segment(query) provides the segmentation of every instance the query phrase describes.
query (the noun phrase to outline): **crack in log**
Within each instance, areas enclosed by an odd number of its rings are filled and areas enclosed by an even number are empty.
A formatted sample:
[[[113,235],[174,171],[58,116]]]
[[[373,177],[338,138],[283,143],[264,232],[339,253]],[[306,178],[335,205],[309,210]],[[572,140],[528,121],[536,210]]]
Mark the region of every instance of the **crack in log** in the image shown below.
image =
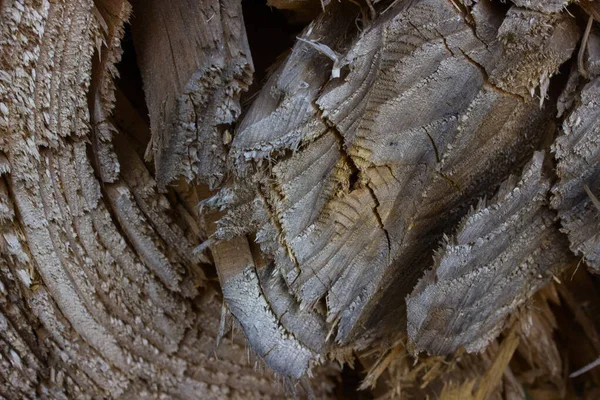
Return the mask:
[[[329,125],[338,143],[339,149],[343,157],[350,167],[353,175],[358,175],[358,183],[367,189],[374,203],[374,207],[371,208],[380,228],[381,228],[386,238],[387,244],[387,252],[388,264],[390,263],[392,246],[390,236],[388,231],[385,227],[384,223],[379,212],[380,203],[373,189],[370,185],[371,181],[363,182],[364,178],[369,179],[365,174],[358,166],[355,162],[351,154],[346,151],[343,136],[337,128],[335,124],[323,117],[322,112],[319,111],[319,115],[322,120]]]
[[[464,57],[466,61],[467,61],[474,66],[480,71],[484,78],[485,84],[489,86],[495,90],[505,95],[517,98],[521,101],[524,100],[523,96],[503,89],[492,83],[491,83],[489,75],[485,67],[480,64],[467,54],[464,50],[459,47],[458,49]]]
[[[277,214],[277,212],[269,201],[266,195],[263,191],[264,189],[259,185],[257,193],[260,197],[265,205],[267,206],[267,210],[270,215],[271,221],[277,230],[278,232],[278,240],[282,246],[283,245],[286,250],[289,257],[294,263],[297,270],[300,270],[299,264],[297,258],[292,249],[287,242],[285,231]],[[281,196],[277,191],[274,192]]]

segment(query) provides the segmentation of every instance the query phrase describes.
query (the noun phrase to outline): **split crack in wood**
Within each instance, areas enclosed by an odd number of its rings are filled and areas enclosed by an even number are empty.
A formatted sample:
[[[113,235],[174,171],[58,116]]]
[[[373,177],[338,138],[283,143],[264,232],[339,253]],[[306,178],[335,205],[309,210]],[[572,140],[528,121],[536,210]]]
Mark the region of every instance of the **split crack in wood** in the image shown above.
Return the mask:
[[[217,250],[227,240],[241,240],[239,249],[224,251],[242,259],[216,261],[226,301],[260,356],[283,375],[301,377],[314,363],[378,343],[397,343],[407,317],[414,348],[444,354],[462,345],[474,351],[501,330],[506,316],[563,267],[558,261],[572,252],[582,256],[592,270],[599,270],[600,256],[594,205],[599,188],[597,123],[599,84],[594,56],[597,34],[587,28],[578,59],[590,81],[573,76],[573,94],[563,96],[562,111],[569,109],[554,145],[557,177],[548,206],[546,177],[535,183],[541,144],[553,126],[553,96],[540,107],[530,98],[538,87],[543,102],[553,74],[570,58],[581,31],[565,12],[548,11],[565,2],[516,1],[508,10],[483,0],[468,8],[438,0],[396,3],[360,33],[353,26],[357,14],[333,3],[312,25],[314,41],[308,29],[257,97],[231,141],[231,168],[225,165],[226,130],[240,116],[239,94],[249,86],[252,67],[238,0],[200,2],[177,13],[184,3],[138,2],[133,31],[149,106],[158,187],[122,127],[111,119],[115,103],[113,82],[127,8],[124,0],[42,2],[16,1],[3,4],[2,44],[6,54],[0,79],[0,147],[0,218],[2,258],[0,264],[0,325],[14,317],[24,333],[7,324],[0,334],[10,361],[0,360],[0,396],[5,384],[18,396],[36,393],[58,398],[90,393],[115,397],[152,390],[162,396],[181,397],[213,390],[214,396],[283,395],[240,360],[240,343],[221,343],[222,360],[211,359],[206,347],[221,330],[215,302],[199,305],[200,285],[210,285],[199,271],[208,259],[189,255],[199,230],[188,211],[189,226],[176,219],[171,197],[158,193],[180,175],[215,186],[232,174],[219,196],[228,214],[206,245]],[[452,231],[420,285],[413,291],[441,237]],[[163,9],[172,23],[155,24],[152,9]],[[199,47],[176,44],[200,32]],[[199,198],[184,193],[176,201],[193,203]],[[47,382],[49,362],[59,378]],[[468,209],[487,194],[493,200]],[[569,242],[557,230],[557,214]],[[18,299],[9,316],[6,303]],[[508,176],[519,170],[522,180]],[[161,32],[143,33],[150,26]],[[533,186],[545,194],[533,195]]]
[[[424,0],[411,5],[399,4],[385,18],[343,45],[345,56],[333,50],[333,44],[301,38],[291,54],[271,78],[239,126],[231,147],[238,176],[257,180],[273,180],[272,187],[259,185],[264,206],[273,226],[258,221],[257,237],[261,246],[285,281],[291,296],[302,305],[313,305],[326,295],[328,335],[336,328],[336,343],[350,344],[372,329],[371,338],[389,333],[398,322],[392,321],[377,304],[385,304],[390,310],[403,309],[404,294],[408,293],[428,263],[420,253],[427,254],[442,234],[468,212],[467,206],[484,193],[485,184],[493,186],[505,179],[509,171],[526,163],[547,127],[542,123],[546,110],[533,111],[529,87],[527,91],[511,82],[511,70],[524,74],[547,73],[569,57],[568,50],[558,55],[551,53],[546,42],[535,44],[537,69],[522,69],[522,59],[515,53],[502,60],[503,44],[493,35],[481,38],[453,7],[434,0]],[[311,218],[299,225],[291,217],[302,216],[303,207],[315,207],[305,202],[330,179],[330,166],[320,172],[307,170],[300,158],[318,153],[330,134],[338,143],[339,159],[349,166],[348,182],[356,179],[358,184],[349,184],[337,197],[326,191],[327,201],[308,214]],[[496,32],[511,24],[522,24],[522,11],[515,9],[493,27]],[[475,4],[481,24],[497,21],[489,3]],[[303,64],[323,55],[334,62],[333,74],[317,62],[306,72]],[[431,7],[442,7],[436,24],[422,24],[423,13]],[[306,36],[321,38],[320,31],[326,22],[326,15],[307,30]],[[428,117],[412,109],[417,100],[433,103]],[[339,63],[350,65],[345,80],[336,79]],[[277,174],[252,170],[266,161]],[[406,75],[391,76],[388,71],[403,67]],[[407,135],[401,143],[387,138],[392,135]],[[470,145],[482,147],[476,155],[467,152]],[[502,119],[486,118],[486,114],[508,115]],[[496,136],[494,142],[485,140],[483,133]],[[392,290],[393,282],[402,282],[403,288]],[[536,15],[536,22],[542,24],[546,17]],[[409,187],[416,195],[402,196]],[[232,213],[227,223],[235,223],[236,214]],[[453,100],[444,100],[444,95],[454,93]],[[568,40],[576,40],[576,34],[571,31]],[[545,52],[553,57],[547,66]],[[232,232],[241,228],[223,226]],[[421,65],[421,71],[410,66]],[[387,70],[380,70],[385,61]],[[437,221],[431,217],[439,212]],[[456,79],[465,76],[465,82]]]

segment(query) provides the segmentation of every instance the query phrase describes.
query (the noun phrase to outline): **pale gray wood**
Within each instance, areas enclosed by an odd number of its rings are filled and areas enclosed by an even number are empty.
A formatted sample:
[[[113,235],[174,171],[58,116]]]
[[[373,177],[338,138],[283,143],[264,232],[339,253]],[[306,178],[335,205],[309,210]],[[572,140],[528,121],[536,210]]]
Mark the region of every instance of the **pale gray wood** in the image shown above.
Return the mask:
[[[544,153],[537,151],[519,179],[513,176],[503,183],[499,191],[490,202],[483,201],[462,220],[455,234],[445,239],[445,244],[436,252],[433,270],[427,271],[407,300],[408,332],[413,351],[426,351],[431,355],[449,354],[464,346],[468,352],[480,351],[502,330],[507,317],[529,298],[533,293],[546,284],[568,264],[571,258],[565,238],[559,233],[556,224],[557,217],[549,208],[550,177],[548,167],[544,165]]]
[[[163,190],[175,179],[183,177],[189,182],[195,181],[215,187],[224,180],[226,151],[224,136],[241,113],[239,101],[241,93],[249,87],[252,78],[253,66],[246,35],[240,0],[179,0],[166,2],[161,0],[133,1],[134,8],[133,35],[149,111],[152,135],[147,157],[155,160],[157,185]]]
[[[547,13],[554,13],[562,11],[568,6],[571,0],[511,0],[514,4],[520,7],[528,8],[533,10],[542,12]]]
[[[325,347],[344,345],[361,346],[402,334],[406,317],[405,298],[431,263],[432,252],[444,233],[450,233],[481,195],[491,195],[511,172],[519,171],[541,145],[552,139],[556,126],[553,122],[555,99],[546,100],[549,79],[573,54],[580,32],[575,22],[564,14],[548,14],[512,6],[506,15],[493,2],[481,1],[472,6],[468,22],[452,3],[438,0],[398,2],[359,34],[346,34],[341,44],[322,32],[338,31],[344,20],[329,28],[326,13],[308,28],[289,56],[274,73],[236,131],[230,155],[234,179],[210,202],[227,211],[214,238],[231,238],[238,233],[253,233],[263,252],[275,264],[299,310],[321,310],[324,304],[329,338]],[[282,293],[263,291],[268,303],[278,303]],[[301,324],[287,327],[298,338],[307,333]],[[340,78],[331,77],[337,59],[343,59]]]
[[[600,89],[600,78],[595,78],[584,86],[575,98],[573,108],[563,123],[560,136],[556,140],[553,146],[553,151],[557,160],[557,173],[559,180],[553,191],[552,206],[558,211],[563,229],[568,234],[572,250],[578,255],[583,257],[587,265],[595,272],[600,272],[600,237],[598,233],[598,209],[594,204],[594,197],[600,196],[600,166],[598,156],[600,149],[598,120],[600,109],[597,99]],[[590,189],[592,197],[585,190],[586,185]]]

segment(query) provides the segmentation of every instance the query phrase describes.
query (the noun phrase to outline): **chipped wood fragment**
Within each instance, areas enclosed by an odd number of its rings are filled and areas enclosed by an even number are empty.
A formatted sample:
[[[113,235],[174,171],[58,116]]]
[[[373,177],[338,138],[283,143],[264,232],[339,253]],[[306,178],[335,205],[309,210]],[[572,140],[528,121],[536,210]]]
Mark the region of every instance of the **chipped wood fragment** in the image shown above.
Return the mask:
[[[585,190],[586,185],[594,196],[600,195],[600,168],[598,157],[600,146],[598,139],[598,133],[597,116],[600,111],[600,106],[596,99],[600,89],[600,79],[596,78],[585,85],[577,97],[570,113],[563,123],[561,133],[552,146],[557,159],[557,173],[559,180],[553,190],[552,207],[556,209],[561,219],[562,228],[569,237],[571,249],[577,254],[583,255],[588,266],[595,272],[600,272],[600,238],[597,219],[598,211],[594,204],[594,199]]]
[[[250,86],[253,68],[246,36],[240,0],[217,0],[190,2],[182,0],[165,2],[160,0],[147,1],[133,1],[135,18],[132,22],[134,39],[150,116],[152,137],[147,156],[155,160],[157,186],[162,190],[175,179],[182,176],[189,182],[199,182],[214,187],[224,180],[226,152],[222,137],[239,116],[241,111],[239,100],[241,93]]]
[[[517,6],[545,13],[556,13],[564,10],[571,2],[571,0],[510,0]]]

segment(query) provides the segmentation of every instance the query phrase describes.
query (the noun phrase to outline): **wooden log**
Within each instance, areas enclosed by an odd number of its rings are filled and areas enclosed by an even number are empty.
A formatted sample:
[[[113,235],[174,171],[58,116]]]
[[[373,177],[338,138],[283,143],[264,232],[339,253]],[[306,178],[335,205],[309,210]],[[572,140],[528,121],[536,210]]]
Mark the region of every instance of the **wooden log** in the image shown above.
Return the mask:
[[[599,322],[594,316],[596,281],[581,267],[572,283],[556,275],[579,260],[598,272],[597,212],[600,207],[597,172],[598,39],[594,21],[599,19],[595,2],[515,0],[510,4],[488,0],[450,1],[443,0],[327,2],[273,1],[280,8],[311,3],[296,17],[308,19],[313,5],[325,10],[303,30],[285,58],[280,58],[241,121],[240,96],[250,83],[253,68],[245,32],[245,26],[240,0],[136,1],[132,28],[149,114],[148,126],[142,101],[115,89],[122,42],[131,8],[125,0],[3,0],[0,5],[0,398],[234,398],[331,397],[335,382],[350,382],[326,361],[352,362],[357,351],[363,368],[373,368],[363,387],[388,380],[389,396],[489,398],[495,399],[580,394],[591,388],[584,376],[566,384],[568,372],[584,371],[595,379]],[[127,76],[129,87],[142,89],[135,73]],[[408,350],[445,355],[417,359]],[[555,283],[528,302],[533,293],[553,278]],[[224,340],[228,328],[240,328],[243,334]]]
[[[0,396],[9,399],[51,398],[55,399],[126,398],[282,398],[287,390],[276,383],[272,374],[255,370],[241,336],[216,346],[222,305],[204,276],[202,259],[192,251],[198,239],[190,228],[172,216],[176,213],[168,198],[161,193],[146,166],[124,136],[123,126],[136,126],[125,113],[112,120],[115,105],[113,80],[120,55],[120,39],[131,8],[126,1],[74,1],[54,2],[17,0],[2,3],[0,41],[2,48],[1,95],[0,224]],[[327,397],[332,387],[330,380],[312,387],[316,396]]]

